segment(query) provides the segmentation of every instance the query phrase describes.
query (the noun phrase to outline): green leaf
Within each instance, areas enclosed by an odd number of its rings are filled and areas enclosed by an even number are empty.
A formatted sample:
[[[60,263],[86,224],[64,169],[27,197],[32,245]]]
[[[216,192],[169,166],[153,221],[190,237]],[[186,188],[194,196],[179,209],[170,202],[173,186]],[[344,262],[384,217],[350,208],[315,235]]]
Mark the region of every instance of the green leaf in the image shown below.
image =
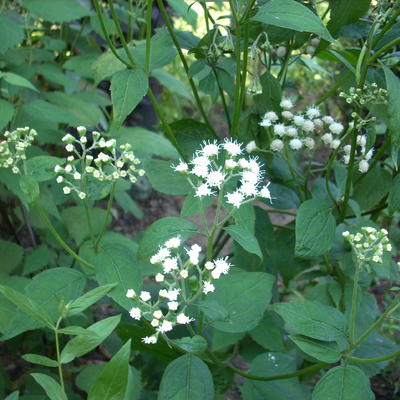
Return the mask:
[[[57,367],[58,365],[57,361],[49,358],[45,356],[34,354],[26,354],[22,356],[24,360],[31,363],[49,367]]]
[[[193,98],[186,85],[180,80],[175,77],[171,74],[166,71],[161,69],[157,69],[152,72],[152,76],[158,80],[160,84],[166,88],[173,93],[177,94],[190,101],[193,101]]]
[[[36,72],[44,77],[44,79],[57,85],[63,86],[66,88],[72,89],[76,87],[76,82],[74,81],[64,73],[60,67],[54,64],[46,63],[37,65]]]
[[[280,103],[282,95],[281,91],[282,92],[279,80],[267,71],[260,77],[260,81],[262,89],[262,93],[254,96],[254,100],[257,107],[257,111],[262,115],[271,110],[280,111]]]
[[[0,272],[1,270],[0,276],[3,274],[8,274],[14,271],[18,266],[21,262],[23,257],[23,248],[16,243],[7,241],[0,239],[0,252],[1,256],[0,261]]]
[[[103,285],[91,290],[75,300],[70,304],[68,314],[69,316],[74,315],[83,311],[98,301],[117,285],[117,283],[107,284]]]
[[[126,191],[117,191],[114,195],[115,200],[120,207],[127,213],[130,213],[138,219],[142,219],[144,216],[144,214],[142,210],[138,205],[132,198],[130,194]]]
[[[159,246],[164,244],[169,238],[176,236],[180,236],[183,241],[193,234],[198,234],[199,232],[196,226],[191,222],[179,217],[166,217],[158,220],[151,225],[145,232],[139,246],[138,253],[138,260],[148,262],[151,256],[155,254],[158,250]]]
[[[146,153],[160,156],[164,158],[177,159],[179,158],[179,154],[169,141],[161,135],[141,127],[124,127],[120,129],[118,141],[119,144],[129,143],[136,153]]]
[[[71,22],[91,14],[91,11],[87,8],[82,6],[78,1],[72,0],[23,0],[23,6],[31,13],[47,21],[58,23]]]
[[[223,229],[234,239],[234,240],[248,252],[256,255],[262,259],[263,257],[259,244],[254,234],[253,234],[243,227],[243,226],[235,224],[236,225],[231,225]]]
[[[348,366],[338,366],[331,369],[320,379],[314,389],[312,396],[312,400],[375,400],[375,396],[371,390],[369,380],[362,370],[356,367],[347,365]]]
[[[28,116],[34,119],[44,119],[49,122],[60,123],[66,123],[72,125],[78,126],[80,122],[70,111],[64,109],[60,106],[55,105],[48,102],[40,99],[36,99],[31,102],[23,105],[22,109]]]
[[[310,259],[323,254],[330,250],[334,242],[336,223],[330,209],[330,202],[313,199],[302,203],[298,211],[296,221],[296,237],[295,256],[305,259]]]
[[[390,69],[383,65],[383,69],[385,74],[387,91],[388,91],[388,103],[387,107],[389,116],[389,131],[391,147],[391,154],[392,162],[396,169],[398,164],[397,160],[400,147],[400,99],[398,95],[400,88],[400,80]]]
[[[3,73],[0,73],[0,77],[10,84],[21,87],[27,88],[37,92],[39,91],[32,85],[32,83],[22,76],[19,75],[11,72],[7,72]]]
[[[176,13],[178,16],[182,18],[195,29],[197,25],[197,13],[183,0],[167,0],[168,3]]]
[[[131,351],[130,346],[130,342],[128,340],[106,365],[99,376],[90,389],[88,396],[88,400],[101,400],[105,399],[114,400],[124,400],[128,382],[129,366],[129,360]]]
[[[52,400],[68,400],[67,397],[61,388],[61,386],[52,378],[51,377],[41,373],[32,373],[31,375],[39,384],[45,391],[48,397]]]
[[[258,344],[268,350],[273,351],[277,351],[279,352],[284,351],[283,336],[278,324],[278,320],[279,318],[276,314],[266,311],[262,319],[256,327],[252,330],[249,333],[252,339]]]
[[[67,61],[62,65],[65,69],[73,71],[82,78],[86,78],[93,79],[94,75],[92,67],[95,61],[99,59],[99,54],[95,53],[96,54],[90,54],[78,55],[69,57]],[[107,54],[106,52],[102,54]]]
[[[111,51],[107,51],[98,56],[98,58],[93,62],[91,67],[96,84],[110,77],[117,72],[126,69],[125,64],[115,57],[115,56]]]
[[[192,189],[186,177],[182,174],[173,170],[172,167],[171,162],[167,161],[151,159],[143,163],[146,174],[153,188],[159,192],[171,195],[183,195],[189,193]]]
[[[135,108],[146,94],[148,90],[148,77],[141,69],[118,71],[111,79],[111,96],[113,107],[113,116],[117,127],[120,127],[126,118]]]
[[[309,398],[300,384],[297,378],[291,378],[289,379],[266,382],[245,379],[245,383],[242,387],[243,400],[264,400],[268,399],[275,400],[306,400]],[[281,353],[264,353],[256,357],[253,361],[249,373],[258,376],[274,376],[286,374],[296,371],[296,361],[289,355]]]
[[[193,192],[187,195],[182,206],[181,213],[181,217],[187,218],[200,213],[208,208],[212,204],[214,200],[214,196],[196,197]]]
[[[26,167],[26,171],[28,175],[33,177],[37,182],[41,182],[46,181],[52,179],[57,175],[54,171],[54,167],[59,164],[64,160],[58,157],[46,156],[37,156],[28,159],[25,163]]]
[[[179,339],[175,339],[174,341],[178,346],[184,350],[189,353],[198,354],[200,354],[206,350],[208,345],[207,341],[201,336],[197,335],[196,335],[192,337],[184,337]]]
[[[285,303],[277,303],[273,305],[273,310],[279,314],[284,319],[288,326],[294,333],[299,334],[323,341],[335,341],[345,338],[346,326],[346,317],[337,309],[317,302],[307,301],[294,301]]]
[[[400,175],[396,175],[393,179],[393,184],[392,182],[390,193],[389,191],[388,201],[389,211],[392,215],[395,212],[400,210]]]
[[[4,400],[19,400],[19,391],[15,391],[13,392],[7,396]]]
[[[97,322],[87,328],[87,332],[96,334],[82,334],[75,337],[66,344],[61,353],[61,363],[67,363],[78,357],[82,356],[95,348],[103,342],[114,330],[120,321],[121,315],[116,315]]]
[[[300,32],[306,32],[313,33],[329,41],[333,42],[334,40],[320,18],[309,9],[300,3],[293,0],[270,0],[270,1],[261,6],[255,16],[250,19],[261,22],[268,25],[271,25],[294,30]]]
[[[207,301],[215,301],[225,309],[228,313],[227,317],[223,320],[215,320],[211,322],[212,326],[224,332],[236,333],[249,331],[255,328],[263,316],[265,310],[270,301],[272,294],[272,288],[274,280],[273,276],[269,274],[261,272],[254,272],[250,273],[242,272],[238,272],[222,276],[219,280],[215,281],[215,292],[207,295]],[[207,311],[206,316],[211,319],[216,318]]]
[[[313,339],[304,336],[298,335],[289,335],[289,337],[302,351],[320,361],[328,363],[334,363],[338,361],[341,357],[341,353],[338,346],[336,342],[326,342]]]
[[[197,400],[212,400],[215,398],[213,381],[212,376],[207,366],[202,360],[191,354],[187,354],[178,358],[169,364],[163,374],[160,387],[158,400],[180,400],[184,399]]]
[[[7,101],[2,99],[0,99],[0,130],[4,128],[12,119],[14,115],[15,109],[13,105]],[[1,19],[1,14],[0,17]]]
[[[38,199],[40,194],[40,191],[38,183],[34,178],[28,175],[22,175],[19,179],[19,183],[21,191],[24,193],[25,197],[29,204],[35,203]]]
[[[0,35],[1,39],[0,44],[0,54],[4,53],[10,48],[17,45],[22,42],[25,36],[23,26],[17,23],[11,18],[3,13],[0,16]]]

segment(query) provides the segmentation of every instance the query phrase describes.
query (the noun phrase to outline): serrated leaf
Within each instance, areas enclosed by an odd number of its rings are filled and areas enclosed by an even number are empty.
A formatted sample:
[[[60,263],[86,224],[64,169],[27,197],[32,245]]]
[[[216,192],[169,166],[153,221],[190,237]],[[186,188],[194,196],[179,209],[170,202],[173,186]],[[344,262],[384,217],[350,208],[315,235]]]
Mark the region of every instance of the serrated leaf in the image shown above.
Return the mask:
[[[2,54],[10,48],[21,43],[25,36],[23,26],[18,24],[11,18],[4,14],[0,14],[0,35],[1,39],[0,44],[0,54]]]

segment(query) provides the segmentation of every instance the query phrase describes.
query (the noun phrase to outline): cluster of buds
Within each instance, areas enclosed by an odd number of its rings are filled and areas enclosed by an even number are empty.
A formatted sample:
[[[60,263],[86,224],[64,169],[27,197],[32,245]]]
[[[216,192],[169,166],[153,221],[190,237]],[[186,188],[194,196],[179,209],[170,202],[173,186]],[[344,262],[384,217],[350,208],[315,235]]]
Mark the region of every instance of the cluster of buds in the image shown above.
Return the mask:
[[[356,144],[357,144],[356,150],[355,157],[358,163],[358,170],[362,173],[366,173],[369,169],[369,162],[373,155],[374,151],[373,147],[367,150],[367,136],[363,134],[364,135],[358,135]],[[350,160],[351,149],[351,145],[348,144],[343,147],[343,162],[347,165]]]
[[[86,197],[85,188],[85,177],[90,176],[101,182],[107,182],[114,183],[121,178],[128,178],[134,184],[137,180],[137,176],[144,176],[144,171],[136,166],[141,162],[134,155],[129,144],[124,144],[117,147],[115,139],[111,139],[107,140],[96,131],[92,132],[92,142],[90,145],[87,135],[87,131],[85,127],[77,127],[79,138],[76,138],[70,134],[65,135],[62,140],[65,144],[65,149],[70,154],[66,159],[66,164],[63,166],[57,165],[54,169],[56,173],[60,174],[57,178],[57,183],[63,184],[63,193],[68,194],[75,191],[82,200]]]
[[[238,209],[244,202],[249,202],[257,198],[263,198],[271,200],[271,195],[268,188],[269,183],[264,184],[264,173],[261,168],[261,165],[256,157],[247,157],[243,155],[244,152],[242,144],[230,139],[225,139],[224,143],[210,142],[203,142],[202,148],[194,154],[189,163],[181,162],[172,168],[185,175],[195,192],[196,197],[214,196],[224,191],[224,186],[233,179],[237,179],[237,185],[234,191],[225,193],[226,202]]]
[[[155,330],[154,335],[141,338],[145,344],[156,344],[160,334],[165,334],[173,329],[177,325],[184,325],[189,324],[195,319],[188,315],[188,307],[199,297],[215,291],[213,281],[228,273],[231,267],[226,258],[219,258],[212,261],[208,261],[203,265],[200,261],[201,247],[195,244],[188,248],[182,249],[183,244],[181,239],[178,235],[166,241],[150,259],[151,263],[160,267],[160,271],[155,276],[155,280],[160,286],[157,298],[154,302],[151,295],[148,291],[142,291],[137,295],[133,289],[127,290],[126,297],[133,299],[136,304],[130,311],[130,315],[133,319],[140,320],[143,316]]]
[[[310,41],[309,45],[307,45],[306,49],[306,53],[312,56],[315,54],[316,49],[318,46],[320,42],[320,38],[318,37],[313,37]]]
[[[361,106],[368,104],[387,104],[388,93],[386,89],[380,88],[375,82],[370,85],[364,85],[363,88],[356,88],[352,87],[349,89],[349,93],[342,92],[338,95],[344,99],[349,104],[355,104]]]
[[[23,128],[18,128],[12,132],[6,131],[4,134],[5,140],[0,141],[0,168],[11,168],[11,170],[14,174],[18,174],[20,171],[18,164],[22,161],[26,160],[26,150],[33,142],[38,133],[35,130],[28,127]]]
[[[362,227],[360,232],[351,235],[348,231],[343,232],[343,236],[351,245],[357,258],[363,265],[368,262],[381,263],[383,262],[382,258],[384,251],[390,252],[392,248],[388,238],[388,233],[386,229],[378,230],[372,227]],[[368,269],[367,265],[364,266]]]
[[[314,106],[309,107],[304,113],[293,113],[294,104],[290,98],[283,98],[280,104],[281,110],[280,116],[274,111],[267,111],[258,125],[268,128],[273,138],[270,144],[270,149],[275,152],[280,152],[287,146],[292,150],[298,150],[305,148],[310,150],[314,148],[318,138],[326,145],[335,150],[340,144],[338,137],[344,130],[344,126],[340,123],[336,121],[330,116],[322,116],[318,107]]]

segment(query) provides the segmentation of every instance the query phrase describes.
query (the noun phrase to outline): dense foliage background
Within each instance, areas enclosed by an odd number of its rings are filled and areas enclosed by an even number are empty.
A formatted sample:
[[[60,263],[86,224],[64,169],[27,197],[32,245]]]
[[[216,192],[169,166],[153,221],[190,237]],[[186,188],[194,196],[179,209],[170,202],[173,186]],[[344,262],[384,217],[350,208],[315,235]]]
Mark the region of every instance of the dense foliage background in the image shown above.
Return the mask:
[[[151,399],[338,400],[395,399],[399,397],[399,271],[398,258],[400,202],[400,82],[399,78],[400,2],[367,0],[234,0],[213,2],[176,0],[19,0],[0,2],[0,169],[0,396],[8,400],[73,399]]]

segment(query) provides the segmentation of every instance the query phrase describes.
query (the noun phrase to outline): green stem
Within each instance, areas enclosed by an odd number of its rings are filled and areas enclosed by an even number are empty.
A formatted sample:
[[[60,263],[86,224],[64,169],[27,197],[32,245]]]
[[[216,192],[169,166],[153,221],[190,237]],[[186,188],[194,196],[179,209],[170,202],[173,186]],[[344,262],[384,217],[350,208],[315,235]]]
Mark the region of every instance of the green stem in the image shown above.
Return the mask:
[[[381,54],[386,52],[386,51],[394,46],[398,43],[400,42],[400,37],[397,37],[385,45],[374,53],[369,59],[369,63],[371,63],[375,61]]]
[[[350,356],[346,356],[347,360],[360,363],[377,363],[389,360],[396,357],[400,356],[400,351],[398,351],[389,355],[377,358],[369,359],[364,359],[356,357]]]
[[[157,0],[157,3],[166,25],[172,40],[177,50],[188,79],[191,88],[198,108],[202,116],[204,121],[210,130],[217,139],[218,137],[215,131],[211,125],[204,109],[198,93],[195,84],[193,80],[189,74],[189,68],[175,33],[169,17],[162,0]]]
[[[88,205],[86,199],[83,199],[82,202],[83,202],[85,214],[89,230],[92,243],[95,248],[95,246],[96,241],[95,240],[95,236],[92,222]],[[86,193],[87,193],[86,189],[85,192]]]
[[[356,263],[355,269],[356,267],[355,275],[353,283],[353,288],[351,306],[351,312],[350,329],[349,333],[350,343],[354,343],[355,333],[356,322],[357,308],[357,297],[358,285],[361,268],[361,262],[360,264]]]
[[[85,266],[93,270],[97,268],[82,258],[70,248],[57,232],[53,225],[51,224],[50,220],[47,215],[43,208],[38,204],[37,203],[36,207],[38,211],[48,228],[50,232],[56,240],[64,249],[68,253],[80,263]]]
[[[151,38],[152,22],[152,18],[153,0],[148,0],[147,6],[146,19],[146,46],[145,67],[145,72],[148,76],[150,72],[151,52]]]
[[[212,65],[212,70],[214,74],[217,84],[221,99],[226,117],[229,129],[230,131],[231,127],[231,120],[225,97],[223,89],[221,86],[217,73],[216,69],[214,65]]]
[[[246,90],[246,85],[248,57],[249,37],[249,22],[248,22],[244,24],[243,47],[243,62],[241,79],[239,103],[239,109],[242,110],[245,102]]]
[[[95,242],[94,246],[97,250],[97,248],[101,240],[108,225],[109,217],[110,217],[111,209],[114,197],[116,185],[115,181],[112,186],[107,204],[106,213],[105,219],[99,235],[98,236]]]
[[[56,356],[58,367],[58,371],[61,389],[63,393],[64,395],[65,393],[65,389],[63,375],[61,359],[60,346],[58,333],[58,329],[62,320],[61,316],[58,320],[54,329],[55,340],[56,350]]]

